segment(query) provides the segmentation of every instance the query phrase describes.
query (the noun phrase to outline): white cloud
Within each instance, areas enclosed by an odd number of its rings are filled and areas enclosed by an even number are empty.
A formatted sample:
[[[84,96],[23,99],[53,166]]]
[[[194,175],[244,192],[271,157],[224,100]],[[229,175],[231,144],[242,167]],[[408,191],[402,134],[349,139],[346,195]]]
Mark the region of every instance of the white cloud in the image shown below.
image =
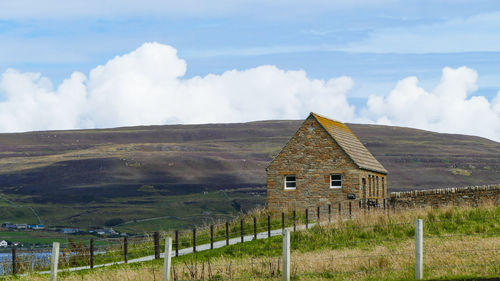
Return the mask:
[[[85,77],[82,73],[75,72],[70,78],[63,81],[57,90],[53,90],[51,82],[47,79],[39,76],[41,74],[29,73],[21,73],[11,68],[4,72],[0,81],[0,93],[5,93],[5,101],[0,102],[0,131],[6,132],[17,131],[23,131],[54,128],[58,129],[75,128],[81,107],[85,102]]]
[[[303,118],[308,112],[313,110],[343,120],[352,120],[354,116],[354,107],[349,105],[346,99],[346,94],[353,85],[351,78],[341,77],[326,81],[309,79],[304,71],[286,71],[267,65],[242,71],[232,70],[219,75],[210,75],[188,79],[181,79],[187,70],[185,61],[177,57],[177,51],[172,47],[156,43],[147,43],[129,54],[115,57],[104,65],[91,69],[88,80],[82,73],[76,73],[62,83],[58,89],[54,90],[46,78],[41,78],[39,74],[23,73],[13,70],[5,71],[0,82],[0,92],[5,92],[5,101],[0,102],[0,131],[6,132],[35,130],[125,126],[147,124],[233,122],[284,118],[295,119]]]
[[[477,87],[476,83],[478,76],[474,70],[464,67],[454,69],[446,67],[443,71],[441,80],[435,88],[429,92],[418,86],[418,79],[414,77],[408,77],[398,82],[396,86],[387,96],[371,95],[368,100],[367,105],[362,114],[365,120],[370,120],[376,123],[412,127],[441,132],[477,135],[500,141],[500,92],[491,103],[483,96],[469,96]]]
[[[500,94],[491,102],[482,96],[470,96],[476,89],[478,76],[475,71],[466,67],[444,68],[441,80],[431,92],[419,87],[417,77],[409,77],[399,81],[387,96],[373,95],[369,97],[366,107],[356,116],[354,107],[348,103],[346,97],[353,85],[352,79],[348,77],[338,77],[327,81],[308,78],[304,71],[285,71],[274,66],[266,65],[244,70],[230,70],[219,75],[211,74],[203,77],[183,78],[187,68],[186,62],[177,56],[177,50],[169,46],[156,43],[145,43],[135,51],[114,58],[90,71],[88,78],[82,73],[76,72],[55,89],[49,80],[33,73],[24,73],[11,69],[4,72],[0,80],[0,92],[4,97],[0,104],[0,132],[11,132],[37,130],[126,126],[152,124],[238,122],[273,119],[303,119],[311,110],[333,118],[348,122],[364,122],[405,126],[444,132],[477,135],[500,141]]]

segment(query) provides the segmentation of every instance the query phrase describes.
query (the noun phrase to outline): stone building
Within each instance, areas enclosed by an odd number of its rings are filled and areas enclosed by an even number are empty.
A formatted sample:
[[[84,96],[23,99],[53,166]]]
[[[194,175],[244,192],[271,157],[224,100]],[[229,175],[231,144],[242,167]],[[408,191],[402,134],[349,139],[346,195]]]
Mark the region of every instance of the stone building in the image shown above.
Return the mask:
[[[301,126],[266,169],[267,175],[267,199],[268,207],[272,212],[297,210],[314,207],[322,207],[329,204],[333,205],[350,201],[358,205],[359,199],[364,204],[387,198],[387,171],[375,158],[345,124],[311,113]]]

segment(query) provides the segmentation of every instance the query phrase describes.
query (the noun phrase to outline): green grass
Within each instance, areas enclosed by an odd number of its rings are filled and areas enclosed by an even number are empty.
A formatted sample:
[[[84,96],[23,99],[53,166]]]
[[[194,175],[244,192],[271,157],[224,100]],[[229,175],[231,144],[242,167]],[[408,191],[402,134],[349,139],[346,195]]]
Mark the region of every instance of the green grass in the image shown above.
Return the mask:
[[[347,221],[337,228],[313,227],[309,231],[292,233],[292,249],[303,252],[331,249],[357,248],[370,249],[381,244],[387,247],[396,247],[402,241],[406,241],[414,237],[414,228],[413,221],[416,217],[412,218],[406,223],[400,223],[400,218],[389,218],[385,221],[360,224],[356,221]],[[465,234],[500,235],[500,206],[493,210],[487,209],[472,209],[465,212],[457,208],[441,210],[432,210],[420,217],[425,220],[424,231],[427,236],[458,234]],[[200,252],[193,255],[177,257],[180,262],[194,259],[202,261],[217,257],[236,257],[241,258],[246,256],[250,253],[255,256],[279,256],[281,252],[281,237],[271,237],[270,239],[258,240],[229,246],[211,251]],[[187,230],[180,233],[179,249],[192,247],[192,230]],[[209,229],[205,228],[198,228],[197,237],[197,245],[210,243]],[[236,219],[230,223],[229,227],[230,238],[240,237],[240,220]],[[242,216],[245,226],[244,231],[245,235],[253,234],[253,221],[251,215]],[[267,215],[264,211],[257,220],[258,233],[267,231]],[[153,254],[152,249],[152,238],[146,245],[150,250],[141,250],[134,254],[134,249],[129,249],[129,255],[136,257]],[[225,239],[225,225],[217,225],[214,232],[215,240],[220,241]],[[271,229],[279,229],[281,225],[281,215],[273,215],[271,221]],[[97,263],[104,263],[117,259],[121,259],[121,254],[117,253],[114,257],[102,259]],[[297,214],[297,224],[303,224],[305,220],[303,214]],[[290,214],[287,214],[286,227],[291,226]],[[163,236],[174,236],[172,232],[165,232]],[[165,247],[161,238],[160,248]]]
[[[415,216],[403,224],[397,219],[389,219],[383,222],[376,221],[371,224],[361,224],[355,220],[345,222],[338,228],[313,226],[309,231],[303,231],[292,233],[291,239],[292,249],[304,252],[315,251],[323,249],[370,248],[386,243],[390,244],[411,239],[415,236],[413,220],[419,218],[424,220],[424,232],[426,236],[461,234],[468,235],[481,234],[485,236],[500,236],[500,205],[492,209],[477,208],[464,211],[457,207],[450,209],[435,209],[430,211],[424,216]],[[272,255],[277,256],[281,255],[281,247],[282,239],[279,235],[268,239],[252,241],[241,244],[237,244],[211,251],[202,252],[187,256],[178,257],[177,261],[196,259],[200,260],[223,256],[234,257],[242,257],[250,253],[257,256]]]
[[[112,219],[122,219],[125,223],[112,227],[117,231],[135,235],[139,235],[156,231],[170,231],[176,229],[189,229],[195,226],[223,220],[229,220],[233,217],[237,216],[242,212],[232,203],[237,201],[241,208],[249,209],[264,203],[265,196],[256,197],[255,195],[235,190],[229,190],[225,192],[220,191],[168,196],[148,193],[140,198],[115,198],[106,203],[72,204],[29,204],[44,219],[50,217],[50,220],[44,220],[45,226],[58,225],[86,229],[90,226],[102,226]],[[37,218],[29,208],[23,206],[19,207],[0,205],[1,223],[5,222],[35,224],[39,224]],[[131,207],[129,200],[135,200],[149,202],[146,204],[136,204]],[[9,199],[15,200],[15,196],[9,195]]]
[[[6,222],[16,223],[37,224],[39,223],[37,218],[31,210],[27,207],[17,206],[13,206],[9,204],[0,204],[1,223]]]
[[[308,270],[296,273],[293,280],[353,280],[413,280],[413,269],[411,263],[396,270],[389,268],[391,261],[383,256],[379,257],[372,254],[381,249],[390,252],[396,252],[409,247],[411,249],[414,237],[414,220],[419,218],[424,220],[424,241],[435,241],[431,245],[425,244],[426,249],[426,275],[430,278],[445,278],[450,280],[494,276],[498,276],[500,270],[491,268],[475,273],[466,272],[450,273],[432,270],[432,245],[462,243],[467,242],[482,248],[482,243],[489,243],[500,239],[500,206],[488,206],[476,208],[467,208],[461,207],[408,211],[392,214],[377,212],[361,215],[350,221],[339,221],[327,226],[315,226],[307,231],[293,232],[291,238],[293,258],[321,256],[325,253],[334,253],[363,255],[373,255],[371,265],[364,267],[361,274],[338,271],[322,270],[313,266]],[[227,267],[228,262],[233,264],[234,276],[245,279],[273,280],[279,277],[279,270],[272,267],[282,253],[282,236],[278,236],[265,239],[252,241],[174,258],[173,265],[180,276],[196,267],[200,273],[202,266],[221,264]],[[154,261],[139,264],[116,266],[112,268],[64,274],[62,280],[76,280],[92,278],[105,278],[111,280],[120,272],[128,271],[128,274],[145,274],[150,276],[161,271],[162,261]],[[141,247],[132,248],[129,255],[138,256],[145,253],[140,252]],[[256,265],[251,270],[243,265],[255,260]],[[113,256],[107,256],[107,259],[96,257],[102,262],[113,260]],[[258,221],[266,221],[266,214],[261,212]],[[116,251],[114,258],[121,259],[121,251]],[[472,256],[467,262],[478,263]],[[277,222],[277,216],[273,216],[273,222]],[[461,270],[459,266],[454,270]],[[492,262],[480,260],[485,263]],[[451,258],[449,262],[454,262]]]
[[[78,241],[88,242],[90,238],[94,237],[90,235],[66,235],[60,232],[44,231],[0,231],[0,240],[7,240],[13,242],[21,242],[25,248],[29,248],[33,246],[42,247],[46,247],[51,246],[53,242],[57,242],[66,244],[69,240]]]

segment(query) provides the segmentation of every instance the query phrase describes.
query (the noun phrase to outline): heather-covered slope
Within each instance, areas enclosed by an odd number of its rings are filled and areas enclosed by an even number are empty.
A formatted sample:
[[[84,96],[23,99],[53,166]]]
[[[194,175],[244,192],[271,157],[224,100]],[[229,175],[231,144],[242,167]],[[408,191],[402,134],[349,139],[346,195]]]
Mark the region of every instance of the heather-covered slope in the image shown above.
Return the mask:
[[[70,223],[81,223],[98,214],[97,222],[113,216],[126,220],[153,217],[168,209],[162,200],[167,200],[172,196],[183,196],[198,192],[249,187],[263,187],[265,183],[265,168],[271,159],[294,133],[302,121],[263,121],[234,124],[151,126],[95,130],[56,131],[15,134],[0,134],[0,195],[25,206],[34,206],[39,209],[42,217],[57,218],[55,222]],[[437,133],[407,128],[370,125],[348,124],[352,130],[389,172],[388,181],[390,191],[407,189],[489,184],[500,182],[500,143],[478,137]],[[254,204],[264,202],[265,196],[242,199],[236,204],[229,200],[228,207],[249,208]],[[45,208],[58,205],[71,206],[72,210],[65,216],[59,212]],[[199,201],[198,208],[203,211],[205,203]],[[167,209],[154,212],[159,204]],[[124,206],[131,211],[129,215],[124,215]],[[186,207],[195,210],[193,203]],[[0,208],[7,203],[0,200]]]
[[[265,166],[300,125],[300,121],[267,121],[236,124],[156,126],[93,130],[38,132],[19,134],[0,134],[0,189],[4,192],[11,192],[29,195],[40,201],[96,200],[117,196],[137,195],[137,186],[150,184],[165,192],[174,194],[202,190],[265,185]],[[477,137],[460,135],[442,134],[407,128],[385,126],[350,124],[352,130],[375,156],[389,171],[389,189],[394,190],[494,183],[500,182],[500,143]],[[93,190],[82,197],[78,192],[83,190]]]

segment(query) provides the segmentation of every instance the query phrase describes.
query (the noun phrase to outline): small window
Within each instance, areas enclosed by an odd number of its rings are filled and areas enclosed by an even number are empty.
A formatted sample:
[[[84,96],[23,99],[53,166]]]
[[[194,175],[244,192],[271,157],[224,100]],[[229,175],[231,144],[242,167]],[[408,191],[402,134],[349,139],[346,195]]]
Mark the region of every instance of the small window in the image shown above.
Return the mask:
[[[287,189],[296,189],[296,176],[294,175],[286,175],[285,178],[285,184],[284,188]]]
[[[342,186],[342,176],[339,174],[332,174],[330,177],[330,188],[341,188]]]

